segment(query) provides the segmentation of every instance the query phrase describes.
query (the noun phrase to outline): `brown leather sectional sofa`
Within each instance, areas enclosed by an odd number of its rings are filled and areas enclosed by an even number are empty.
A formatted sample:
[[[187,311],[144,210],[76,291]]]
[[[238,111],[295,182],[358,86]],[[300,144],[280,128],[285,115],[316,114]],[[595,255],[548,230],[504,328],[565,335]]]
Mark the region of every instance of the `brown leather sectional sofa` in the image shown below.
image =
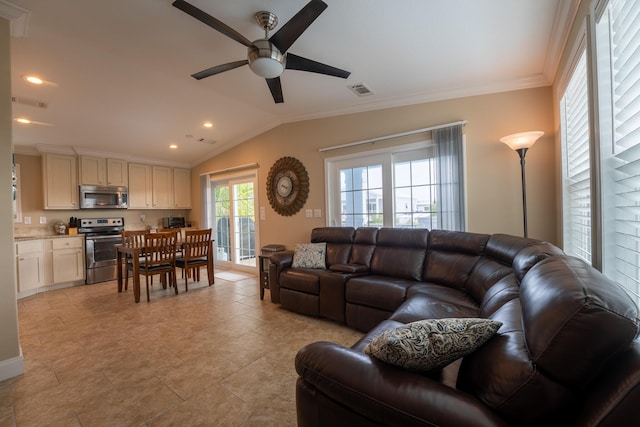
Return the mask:
[[[621,288],[582,261],[565,255],[555,246],[535,240],[510,236],[422,230],[324,227],[312,230],[311,242],[327,242],[327,269],[291,269],[292,251],[271,256],[270,287],[272,301],[292,311],[331,319],[367,333],[364,338],[350,348],[327,342],[311,343],[296,356],[298,426],[624,426],[640,424],[640,342],[638,338],[638,308]],[[436,372],[420,373],[392,366],[362,352],[367,343],[384,331],[417,320],[449,317],[482,317],[503,322],[496,335],[478,350]]]

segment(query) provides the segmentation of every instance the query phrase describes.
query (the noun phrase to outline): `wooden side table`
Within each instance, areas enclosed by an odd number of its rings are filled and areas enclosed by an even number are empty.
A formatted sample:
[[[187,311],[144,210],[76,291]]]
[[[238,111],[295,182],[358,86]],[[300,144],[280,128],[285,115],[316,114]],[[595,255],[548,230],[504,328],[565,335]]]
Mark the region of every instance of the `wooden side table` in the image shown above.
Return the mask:
[[[272,244],[261,247],[261,254],[258,256],[259,258],[260,300],[264,300],[264,290],[269,288],[269,272],[270,256],[275,253],[280,252],[285,250],[284,245],[278,244]]]

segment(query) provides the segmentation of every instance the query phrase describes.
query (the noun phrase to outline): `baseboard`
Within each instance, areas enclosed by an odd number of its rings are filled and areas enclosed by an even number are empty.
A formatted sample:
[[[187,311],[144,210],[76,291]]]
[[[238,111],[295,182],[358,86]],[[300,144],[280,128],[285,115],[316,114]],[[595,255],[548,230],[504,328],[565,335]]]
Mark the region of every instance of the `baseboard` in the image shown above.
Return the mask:
[[[9,359],[0,362],[0,381],[1,381],[18,376],[24,374],[24,361],[21,347],[19,356]]]

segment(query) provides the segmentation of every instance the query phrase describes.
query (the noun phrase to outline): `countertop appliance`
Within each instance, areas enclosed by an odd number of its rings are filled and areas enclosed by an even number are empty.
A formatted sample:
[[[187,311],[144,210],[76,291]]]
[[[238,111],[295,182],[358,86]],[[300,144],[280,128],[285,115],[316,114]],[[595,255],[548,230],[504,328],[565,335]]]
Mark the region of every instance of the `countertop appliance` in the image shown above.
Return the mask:
[[[117,258],[115,245],[122,242],[121,234],[124,229],[124,218],[120,217],[118,218],[87,218],[79,220],[79,224],[78,233],[85,234],[86,284],[92,284],[117,279]]]
[[[127,187],[119,186],[98,186],[82,185],[79,187],[80,209],[128,209],[128,192]]]
[[[185,217],[166,217],[162,218],[162,227],[165,228],[185,228],[186,226],[186,222]]]

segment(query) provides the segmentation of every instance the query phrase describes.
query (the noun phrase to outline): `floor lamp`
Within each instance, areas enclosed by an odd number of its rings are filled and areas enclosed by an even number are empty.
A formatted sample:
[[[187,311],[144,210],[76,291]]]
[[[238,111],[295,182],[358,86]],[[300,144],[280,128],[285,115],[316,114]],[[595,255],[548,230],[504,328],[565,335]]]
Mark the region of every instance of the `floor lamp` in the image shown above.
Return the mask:
[[[545,133],[541,131],[532,131],[519,133],[506,136],[499,140],[504,143],[517,152],[520,158],[522,187],[524,237],[528,237],[527,218],[526,195],[525,172],[525,156],[528,149],[533,146],[536,141]]]

